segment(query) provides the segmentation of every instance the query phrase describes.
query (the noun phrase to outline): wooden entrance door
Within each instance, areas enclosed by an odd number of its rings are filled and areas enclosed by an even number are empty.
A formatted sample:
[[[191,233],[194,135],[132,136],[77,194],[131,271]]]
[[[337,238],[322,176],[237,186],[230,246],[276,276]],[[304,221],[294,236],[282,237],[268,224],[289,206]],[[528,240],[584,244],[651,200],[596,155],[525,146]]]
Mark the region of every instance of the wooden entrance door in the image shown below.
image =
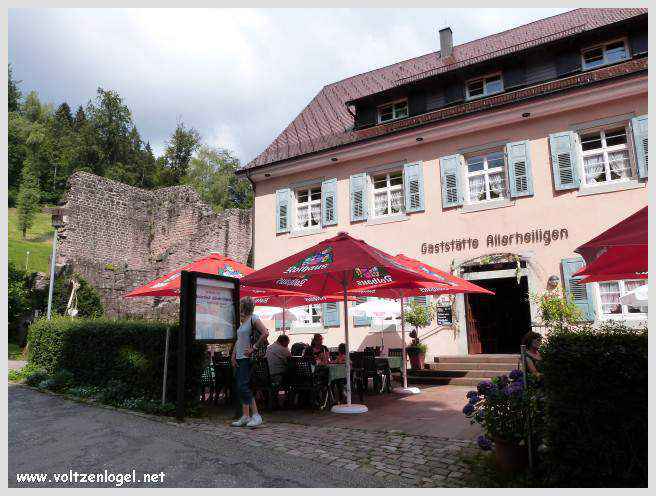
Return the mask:
[[[470,354],[482,354],[482,348],[479,323],[472,311],[469,299],[469,295],[465,295],[466,320],[467,330],[468,352]]]

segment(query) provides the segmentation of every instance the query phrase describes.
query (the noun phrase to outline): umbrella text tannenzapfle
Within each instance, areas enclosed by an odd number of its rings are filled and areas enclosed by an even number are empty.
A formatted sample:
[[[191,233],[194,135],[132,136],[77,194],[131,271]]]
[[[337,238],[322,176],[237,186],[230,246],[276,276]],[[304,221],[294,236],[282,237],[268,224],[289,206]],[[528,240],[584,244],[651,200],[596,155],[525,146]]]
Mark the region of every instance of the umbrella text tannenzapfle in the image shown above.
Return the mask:
[[[400,263],[392,256],[342,232],[335,237],[328,239],[246,276],[241,280],[245,285],[270,289],[292,290],[322,296],[342,294],[344,303],[345,343],[349,351],[348,318],[348,290],[363,289],[399,283],[417,281],[431,282],[431,276]],[[351,404],[350,359],[348,351],[346,357],[346,385],[347,405],[338,405],[333,408],[333,412],[346,413],[361,413],[367,411],[366,406]]]

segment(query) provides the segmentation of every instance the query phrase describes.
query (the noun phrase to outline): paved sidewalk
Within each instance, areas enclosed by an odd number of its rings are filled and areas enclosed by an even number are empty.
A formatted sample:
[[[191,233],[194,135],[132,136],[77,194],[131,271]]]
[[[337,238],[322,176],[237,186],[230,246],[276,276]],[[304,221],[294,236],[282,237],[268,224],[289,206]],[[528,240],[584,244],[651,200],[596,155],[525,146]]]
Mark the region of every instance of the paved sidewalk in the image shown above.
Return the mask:
[[[27,362],[23,360],[8,360],[8,369],[11,370],[16,370],[20,369],[25,366]]]
[[[232,428],[227,421],[219,422],[207,419],[201,420],[193,419],[185,421],[184,428],[198,430],[215,438],[229,440],[240,446],[255,447],[272,450],[285,456],[296,456],[318,461],[328,470],[362,472],[407,487],[455,487],[466,486],[467,466],[459,460],[461,454],[477,450],[473,441],[427,436],[409,435],[398,432],[378,432],[362,429],[300,425],[270,421],[256,429]]]

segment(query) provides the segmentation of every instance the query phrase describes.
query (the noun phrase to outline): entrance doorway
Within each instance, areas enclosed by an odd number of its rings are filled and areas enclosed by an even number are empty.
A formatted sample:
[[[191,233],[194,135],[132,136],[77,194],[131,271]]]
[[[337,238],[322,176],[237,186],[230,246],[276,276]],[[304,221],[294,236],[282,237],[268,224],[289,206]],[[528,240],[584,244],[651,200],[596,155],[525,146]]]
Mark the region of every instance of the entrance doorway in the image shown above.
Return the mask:
[[[520,352],[521,339],[531,328],[530,304],[529,300],[527,276],[522,276],[518,282],[516,277],[475,280],[476,284],[495,292],[495,296],[476,294],[465,295],[468,347],[469,354],[515,354]]]

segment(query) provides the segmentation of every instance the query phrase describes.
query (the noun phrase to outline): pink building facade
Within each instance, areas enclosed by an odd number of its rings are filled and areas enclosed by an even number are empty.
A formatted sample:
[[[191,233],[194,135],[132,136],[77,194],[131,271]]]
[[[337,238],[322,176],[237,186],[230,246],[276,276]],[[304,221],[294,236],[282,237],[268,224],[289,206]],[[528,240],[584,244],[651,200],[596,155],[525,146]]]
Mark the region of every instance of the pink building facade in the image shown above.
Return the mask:
[[[418,332],[430,356],[518,352],[522,334],[539,328],[541,318],[534,299],[556,281],[590,321],[621,319],[637,324],[646,322],[646,310],[618,304],[619,296],[641,283],[630,281],[578,285],[571,276],[583,263],[573,249],[648,204],[647,97],[647,52],[640,39],[646,39],[646,11],[635,9],[582,9],[487,38],[485,43],[450,46],[450,31],[443,34],[441,51],[326,87],[265,152],[239,172],[254,182],[254,261],[257,269],[344,230],[392,254],[403,253],[496,291],[496,296],[477,295],[418,299],[419,303],[432,305],[438,310],[432,323]],[[307,308],[311,318],[290,325],[291,340],[309,342],[314,332],[323,333],[325,345],[336,346],[344,340],[341,303]],[[401,347],[398,321],[371,322],[362,318],[351,318],[352,350],[372,346]],[[554,54],[553,69],[532,67],[536,50]],[[590,29],[574,32],[554,31],[552,24],[577,26],[584,16]],[[337,112],[333,120],[325,110],[336,105],[326,94],[341,101],[349,116]],[[485,52],[493,41],[510,53],[506,58]],[[389,85],[390,69],[404,77]],[[335,119],[348,123],[335,129]],[[295,129],[298,142],[290,142]]]

